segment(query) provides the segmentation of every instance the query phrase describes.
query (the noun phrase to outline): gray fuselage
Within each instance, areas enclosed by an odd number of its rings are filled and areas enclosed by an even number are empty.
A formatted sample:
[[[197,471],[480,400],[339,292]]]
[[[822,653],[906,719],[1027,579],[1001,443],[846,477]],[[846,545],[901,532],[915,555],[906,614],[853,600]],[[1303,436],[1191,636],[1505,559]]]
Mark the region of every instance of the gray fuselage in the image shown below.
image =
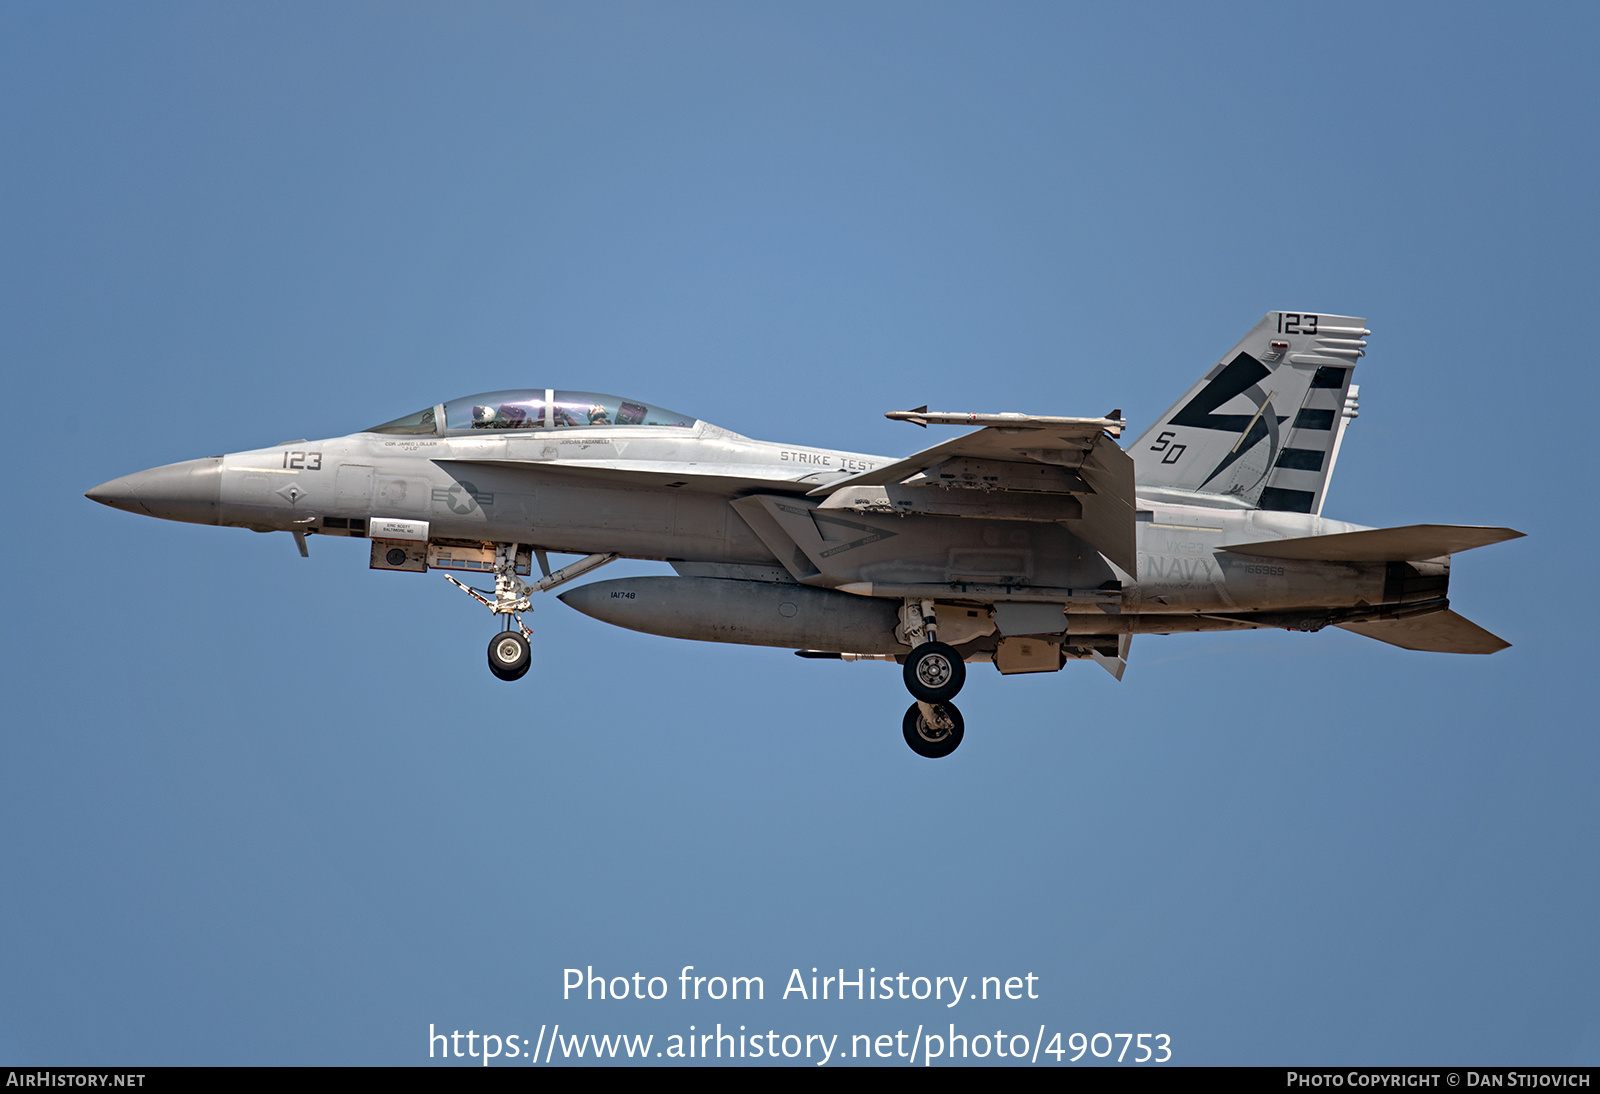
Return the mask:
[[[1300,625],[1296,612],[1317,626],[1317,613],[1383,603],[1394,568],[1381,562],[1294,561],[1231,554],[1228,545],[1360,530],[1361,526],[1300,514],[1139,499],[1137,519],[1138,574],[1125,573],[1059,522],[838,510],[820,513],[812,488],[891,462],[886,457],[752,440],[699,421],[691,429],[605,426],[428,436],[361,433],[313,442],[301,441],[158,468],[108,483],[89,496],[152,516],[269,531],[363,535],[365,522],[384,517],[428,522],[430,540],[485,544],[518,543],[549,551],[669,561],[682,575],[799,584],[896,600],[911,590],[941,589],[940,601],[982,603],[1064,599],[1072,632],[1118,634]],[[780,519],[802,521],[821,538],[812,560],[783,558],[755,528],[764,518],[751,498]],[[1093,590],[1117,589],[1114,607]],[[881,651],[882,635],[863,645]]]

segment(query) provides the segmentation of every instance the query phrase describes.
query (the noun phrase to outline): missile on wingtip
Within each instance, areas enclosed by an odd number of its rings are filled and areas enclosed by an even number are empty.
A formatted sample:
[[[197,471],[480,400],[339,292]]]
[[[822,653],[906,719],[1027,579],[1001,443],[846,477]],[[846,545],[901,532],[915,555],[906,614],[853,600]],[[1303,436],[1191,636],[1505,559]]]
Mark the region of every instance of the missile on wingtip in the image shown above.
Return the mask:
[[[1114,437],[1119,436],[1127,424],[1118,411],[1105,418],[1089,418],[1042,416],[1017,413],[931,412],[925,406],[914,410],[886,412],[885,417],[892,420],[906,421],[925,427],[930,424],[941,424],[1026,429],[1064,428],[1089,433],[1096,433],[1103,430]]]

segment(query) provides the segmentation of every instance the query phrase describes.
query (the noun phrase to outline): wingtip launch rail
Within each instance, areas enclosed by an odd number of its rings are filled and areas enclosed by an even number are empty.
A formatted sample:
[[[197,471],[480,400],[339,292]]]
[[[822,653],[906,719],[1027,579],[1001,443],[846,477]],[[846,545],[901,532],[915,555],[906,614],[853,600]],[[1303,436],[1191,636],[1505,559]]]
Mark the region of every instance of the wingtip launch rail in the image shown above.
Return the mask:
[[[887,419],[910,422],[925,428],[931,424],[937,424],[1024,429],[1038,429],[1061,427],[1069,429],[1102,430],[1114,437],[1120,437],[1126,425],[1119,410],[1104,418],[1055,417],[1007,412],[995,413],[957,412],[931,412],[924,406],[910,411],[892,411],[884,413]]]

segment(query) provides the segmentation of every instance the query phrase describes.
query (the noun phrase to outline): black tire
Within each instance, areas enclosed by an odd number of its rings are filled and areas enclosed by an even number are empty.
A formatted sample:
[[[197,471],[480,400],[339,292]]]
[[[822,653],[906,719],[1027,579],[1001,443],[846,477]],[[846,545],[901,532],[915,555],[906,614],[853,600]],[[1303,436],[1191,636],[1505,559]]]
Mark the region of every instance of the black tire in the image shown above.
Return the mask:
[[[913,703],[908,709],[903,720],[903,735],[909,747],[920,756],[927,758],[941,758],[954,752],[964,737],[964,722],[958,709],[951,703],[938,704],[954,725],[948,730],[931,730],[924,718],[919,704]]]
[[[531,667],[531,661],[519,669],[513,672],[505,672],[496,668],[491,664],[491,671],[497,678],[508,682],[517,680],[526,675]]]
[[[929,642],[916,647],[905,659],[903,671],[904,681],[912,696],[920,701],[931,703],[942,703],[953,699],[960,691],[965,681],[965,665],[962,656],[950,646],[937,642]]]
[[[527,673],[532,662],[528,641],[517,631],[504,631],[495,635],[488,646],[488,661],[491,672],[500,679],[510,681],[519,679]]]

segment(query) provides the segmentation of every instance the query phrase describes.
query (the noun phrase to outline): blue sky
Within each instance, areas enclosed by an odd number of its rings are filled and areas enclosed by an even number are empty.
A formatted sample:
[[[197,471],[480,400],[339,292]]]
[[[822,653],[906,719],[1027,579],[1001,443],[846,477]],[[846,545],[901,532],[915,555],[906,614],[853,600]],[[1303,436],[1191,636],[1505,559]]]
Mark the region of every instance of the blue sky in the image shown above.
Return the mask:
[[[14,4],[0,8],[0,343],[14,435],[0,662],[7,712],[0,748],[0,1063],[426,1063],[428,1026],[533,1037],[539,1028],[669,1035],[716,1025],[849,1035],[928,1028],[1167,1033],[1180,1063],[1600,1063],[1593,642],[1594,445],[1580,422],[1595,397],[1597,14],[1589,5],[534,4]],[[1453,606],[1515,645],[1490,659],[1408,653],[1340,631],[1139,638],[1121,684],[1091,665],[1009,679],[976,665],[962,698],[968,740],[949,761],[920,762],[899,739],[904,690],[892,667],[799,661],[786,651],[675,642],[608,628],[550,600],[535,615],[534,670],[512,687],[484,671],[488,619],[439,577],[369,572],[360,543],[315,540],[307,562],[286,537],[141,520],[82,498],[97,482],[164,462],[349,431],[473,391],[543,385],[623,393],[762,438],[904,455],[929,437],[881,414],[918,405],[1087,416],[1122,407],[1137,433],[1267,310],[1362,314],[1374,332],[1326,514],[1378,527],[1426,521],[1512,525],[1529,537],[1457,558]],[[792,968],[1038,978],[1040,999],[1002,1003],[807,1003],[777,998]],[[763,1003],[562,1001],[562,969],[590,965],[610,975],[762,975]]]

